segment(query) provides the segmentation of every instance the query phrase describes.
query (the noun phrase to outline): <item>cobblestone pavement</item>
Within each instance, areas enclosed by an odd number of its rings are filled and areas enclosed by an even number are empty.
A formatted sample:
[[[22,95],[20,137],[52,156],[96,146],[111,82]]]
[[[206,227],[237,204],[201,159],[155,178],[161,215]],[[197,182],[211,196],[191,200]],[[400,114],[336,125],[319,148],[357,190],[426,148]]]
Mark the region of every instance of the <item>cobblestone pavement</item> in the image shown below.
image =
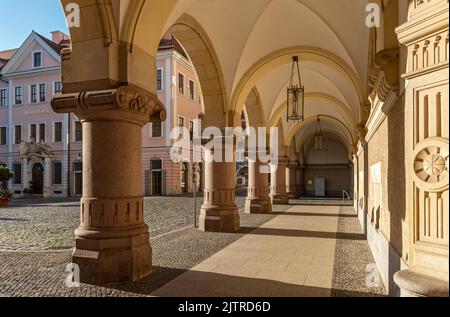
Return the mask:
[[[65,279],[68,273],[64,271],[67,265],[71,260],[71,251],[27,252],[8,252],[0,251],[0,296],[17,297],[15,296],[38,297],[54,296],[61,297],[77,296],[81,297],[136,296],[149,296],[152,292],[194,266],[218,252],[228,245],[244,236],[248,232],[244,230],[238,233],[204,233],[192,228],[168,234],[151,240],[151,244],[153,251],[153,274],[138,283],[127,283],[102,287],[82,284],[80,288],[69,288],[65,286]],[[256,227],[277,216],[275,215],[251,215],[241,214],[241,223],[243,227]]]
[[[364,236],[360,223],[352,207],[341,207],[338,225],[337,240],[333,276],[333,283],[332,296],[340,297],[373,296],[387,296],[387,292],[380,281],[379,286],[369,287],[366,285],[371,285],[373,280],[369,278],[374,276],[372,271],[366,272],[368,265],[373,268],[375,262],[372,255],[367,241]]]
[[[193,228],[189,228],[164,235],[151,239],[154,266],[152,275],[138,283],[126,283],[102,287],[82,284],[80,288],[69,288],[64,284],[67,273],[64,269],[71,260],[71,251],[24,252],[20,251],[0,251],[0,296],[53,296],[64,297],[75,296],[79,297],[136,296],[149,296],[156,290],[246,235],[250,232],[248,228],[257,228],[278,216],[282,212],[286,211],[288,207],[276,206],[272,215],[251,215],[241,214],[241,224],[243,229],[238,233],[203,233]],[[357,218],[351,213],[350,208],[341,207],[341,213],[338,226],[338,242],[336,246],[336,258],[334,267],[332,296],[380,296],[386,294],[383,288],[368,289],[365,285],[365,281],[368,274],[365,270],[367,264],[373,262],[367,243],[364,239],[360,239],[361,232]],[[171,220],[168,227],[174,228],[181,224],[175,220]]]
[[[0,208],[0,250],[37,251],[70,249],[74,244],[74,230],[79,226],[79,199],[63,200],[17,200],[11,208]],[[193,202],[193,197],[152,197],[145,199],[145,209],[144,213],[145,221],[150,227],[151,236],[157,236],[194,223]],[[236,199],[239,209],[243,208],[246,198],[239,195]],[[198,211],[203,202],[203,197],[198,197],[197,202]]]

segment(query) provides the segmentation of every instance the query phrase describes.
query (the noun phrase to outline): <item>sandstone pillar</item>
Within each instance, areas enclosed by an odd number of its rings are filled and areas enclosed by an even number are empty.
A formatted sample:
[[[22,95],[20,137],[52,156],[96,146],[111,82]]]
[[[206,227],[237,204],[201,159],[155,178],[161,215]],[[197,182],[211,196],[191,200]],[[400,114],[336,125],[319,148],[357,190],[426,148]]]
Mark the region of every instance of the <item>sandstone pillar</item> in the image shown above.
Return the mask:
[[[260,167],[264,167],[269,164],[262,163],[259,159],[260,158],[252,159],[249,158],[248,163],[249,179],[248,190],[248,194],[245,205],[245,212],[249,214],[267,214],[272,212],[272,207],[271,200],[269,196],[269,184],[268,182],[269,174],[265,173],[261,173]]]
[[[199,222],[199,229],[208,232],[234,232],[240,229],[240,220],[237,206],[235,202],[236,174],[236,165],[233,154],[232,162],[225,162],[224,159],[226,147],[225,137],[220,140],[216,142],[222,142],[222,147],[220,151],[217,147],[213,149],[205,149],[205,178],[204,203],[201,208]],[[217,151],[221,152],[222,162],[218,162],[213,159],[214,155]]]
[[[297,198],[298,194],[297,193],[297,167],[298,167],[297,163],[293,162],[292,162],[287,166],[286,171],[286,179],[287,193],[290,199],[291,198]]]
[[[278,157],[278,164],[276,168],[271,162],[271,190],[270,195],[273,205],[285,205],[289,204],[289,199],[288,195],[286,191],[286,170],[289,160],[287,157]]]
[[[125,281],[134,281],[147,275],[151,272],[152,251],[149,242],[149,228],[144,222],[143,211],[141,155],[141,130],[145,123],[152,120],[165,120],[165,109],[155,95],[133,86],[124,86],[117,89],[56,96],[52,101],[52,107],[57,112],[73,112],[81,119],[83,127],[83,196],[81,200],[80,227],[75,231],[76,245],[73,255],[73,262],[79,266],[81,282],[100,284]]]

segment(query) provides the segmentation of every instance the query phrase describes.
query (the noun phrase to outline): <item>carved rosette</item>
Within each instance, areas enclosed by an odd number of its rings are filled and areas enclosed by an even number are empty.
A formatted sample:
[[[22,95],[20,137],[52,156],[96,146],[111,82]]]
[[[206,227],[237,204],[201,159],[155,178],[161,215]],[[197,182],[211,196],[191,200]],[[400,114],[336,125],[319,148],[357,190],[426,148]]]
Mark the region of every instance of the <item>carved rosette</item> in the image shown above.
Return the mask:
[[[70,94],[59,95],[52,98],[51,104],[54,111],[58,113],[75,113],[80,119],[87,120],[106,117],[118,119],[139,121],[144,124],[148,122],[161,121],[166,121],[166,111],[165,107],[156,95],[134,86],[129,85],[127,86],[122,86],[116,89],[97,91],[93,91]]]
[[[414,174],[417,182],[420,187],[431,192],[440,192],[448,189],[449,184],[448,169],[448,157],[449,155],[448,140],[443,138],[431,138],[417,145],[416,149],[414,152]]]

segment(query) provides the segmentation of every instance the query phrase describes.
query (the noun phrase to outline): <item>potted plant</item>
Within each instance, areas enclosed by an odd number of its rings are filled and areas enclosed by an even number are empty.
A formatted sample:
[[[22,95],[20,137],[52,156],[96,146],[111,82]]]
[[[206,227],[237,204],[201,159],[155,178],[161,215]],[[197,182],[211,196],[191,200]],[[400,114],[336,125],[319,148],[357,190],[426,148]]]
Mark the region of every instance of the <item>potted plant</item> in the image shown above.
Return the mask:
[[[14,174],[6,167],[4,166],[0,166],[0,207],[3,206],[8,206],[13,195],[6,189],[4,184],[13,178]]]

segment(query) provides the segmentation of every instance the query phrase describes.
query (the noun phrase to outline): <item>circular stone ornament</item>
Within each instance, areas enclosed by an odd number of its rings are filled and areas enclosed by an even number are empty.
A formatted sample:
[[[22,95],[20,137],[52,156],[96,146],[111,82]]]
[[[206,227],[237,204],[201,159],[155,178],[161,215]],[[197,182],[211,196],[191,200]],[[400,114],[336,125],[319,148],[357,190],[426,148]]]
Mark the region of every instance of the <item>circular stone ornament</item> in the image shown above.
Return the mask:
[[[418,186],[426,190],[434,192],[439,192],[445,190],[449,187],[448,168],[448,164],[449,148],[448,139],[442,138],[430,138],[418,144],[414,153],[414,160],[413,167],[416,180]]]

